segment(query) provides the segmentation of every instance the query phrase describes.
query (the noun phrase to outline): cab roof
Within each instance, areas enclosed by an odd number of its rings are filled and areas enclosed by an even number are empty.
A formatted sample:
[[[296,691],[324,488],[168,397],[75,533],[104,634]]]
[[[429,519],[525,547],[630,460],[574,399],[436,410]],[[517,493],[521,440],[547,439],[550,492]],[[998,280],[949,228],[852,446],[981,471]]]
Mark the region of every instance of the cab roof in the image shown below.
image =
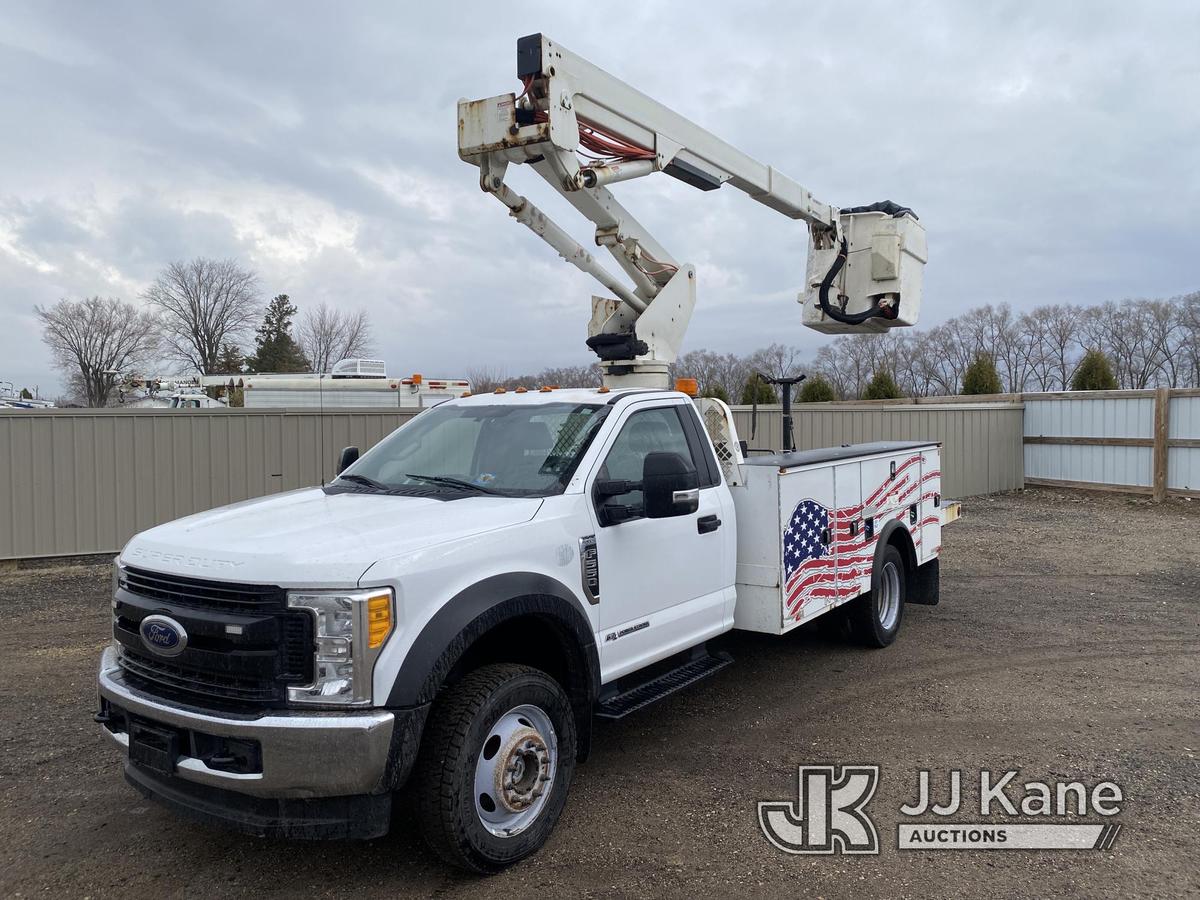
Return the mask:
[[[547,390],[537,387],[529,387],[523,391],[519,388],[489,392],[473,393],[468,396],[444,401],[456,405],[495,405],[561,403],[612,405],[618,401],[634,395],[648,397],[676,398],[688,396],[677,391],[642,388],[554,388]]]

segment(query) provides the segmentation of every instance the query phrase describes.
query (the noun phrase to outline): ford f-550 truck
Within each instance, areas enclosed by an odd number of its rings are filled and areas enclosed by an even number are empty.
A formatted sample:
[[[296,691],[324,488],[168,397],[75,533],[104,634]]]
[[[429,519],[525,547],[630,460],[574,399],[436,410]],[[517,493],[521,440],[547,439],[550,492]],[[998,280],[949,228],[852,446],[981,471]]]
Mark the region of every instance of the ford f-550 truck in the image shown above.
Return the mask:
[[[459,103],[459,153],[480,173],[480,186],[573,264],[599,279],[614,296],[593,298],[588,345],[600,358],[604,387],[519,389],[457,398],[425,410],[363,455],[347,447],[329,484],[214,509],[133,536],[116,561],[113,579],[113,643],[100,661],[98,723],[125,754],[125,777],[143,793],[184,813],[267,836],[368,838],[387,832],[401,787],[430,845],[450,862],[481,872],[496,871],[541,847],[564,808],[575,766],[588,756],[594,719],[627,715],[724,667],[731,660],[707,643],[735,627],[779,635],[826,613],[845,616],[861,641],[880,648],[895,640],[908,602],[936,603],[942,516],[938,444],[917,440],[794,452],[785,427],[783,453],[748,454],[725,404],[667,389],[667,378],[696,301],[696,269],[673,260],[604,186],[660,171],[702,191],[729,184],[809,228],[803,322],[821,332],[880,331],[917,322],[925,233],[912,211],[890,202],[841,211],[539,34],[517,42],[521,93]],[[511,166],[528,165],[596,224],[596,238],[633,283],[624,284],[504,181]]]
[[[144,793],[185,812],[264,835],[372,837],[388,830],[394,790],[409,784],[426,838],[446,857],[474,869],[494,870],[540,847],[564,806],[575,764],[588,754],[594,715],[618,717],[722,667],[728,658],[704,651],[705,642],[735,627],[779,634],[830,610],[844,609],[864,642],[883,647],[896,638],[907,602],[936,602],[941,521],[939,447],[921,442],[866,445],[740,458],[724,405],[705,400],[706,418],[723,438],[714,445],[692,399],[675,391],[576,389],[485,394],[449,401],[418,416],[362,456],[328,485],[240,503],[158,526],[131,539],[115,564],[112,643],[101,662],[99,721],[126,753],[125,777]]]

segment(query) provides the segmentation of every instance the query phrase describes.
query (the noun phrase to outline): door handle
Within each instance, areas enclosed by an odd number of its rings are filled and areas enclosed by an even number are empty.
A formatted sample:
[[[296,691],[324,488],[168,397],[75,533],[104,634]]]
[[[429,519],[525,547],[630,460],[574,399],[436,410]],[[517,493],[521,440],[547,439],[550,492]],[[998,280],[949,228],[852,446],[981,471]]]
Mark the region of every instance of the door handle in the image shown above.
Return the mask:
[[[720,528],[722,523],[720,518],[716,515],[709,515],[698,518],[697,522],[697,530],[699,534],[704,534],[713,532]]]

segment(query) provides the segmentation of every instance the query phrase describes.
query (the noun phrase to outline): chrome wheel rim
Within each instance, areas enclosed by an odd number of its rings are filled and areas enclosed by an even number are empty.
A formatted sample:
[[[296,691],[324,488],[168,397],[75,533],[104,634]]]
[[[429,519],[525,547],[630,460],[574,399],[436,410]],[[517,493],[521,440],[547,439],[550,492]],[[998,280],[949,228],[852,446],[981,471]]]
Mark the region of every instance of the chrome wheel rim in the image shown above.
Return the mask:
[[[899,615],[900,605],[900,577],[898,568],[893,561],[885,563],[881,572],[876,591],[876,609],[879,623],[885,631],[891,631],[895,626]]]
[[[557,766],[557,735],[549,717],[541,708],[531,705],[521,705],[510,710],[499,718],[487,732],[478,755],[474,783],[475,808],[480,821],[489,832],[499,837],[512,837],[526,830],[538,817],[545,806],[553,784]]]

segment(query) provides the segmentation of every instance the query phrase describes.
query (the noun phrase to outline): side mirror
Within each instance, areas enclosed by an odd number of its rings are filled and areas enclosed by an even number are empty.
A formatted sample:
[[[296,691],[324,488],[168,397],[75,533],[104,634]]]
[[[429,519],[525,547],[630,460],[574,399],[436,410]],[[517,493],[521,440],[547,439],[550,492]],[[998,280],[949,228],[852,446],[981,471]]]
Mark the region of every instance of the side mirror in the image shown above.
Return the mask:
[[[698,476],[694,465],[676,452],[651,452],[644,458],[642,482],[645,514],[647,518],[661,518],[686,515],[696,512],[699,504]]]
[[[343,449],[341,452],[337,467],[336,474],[340,475],[358,460],[360,455],[359,448],[355,446],[351,446]]]

